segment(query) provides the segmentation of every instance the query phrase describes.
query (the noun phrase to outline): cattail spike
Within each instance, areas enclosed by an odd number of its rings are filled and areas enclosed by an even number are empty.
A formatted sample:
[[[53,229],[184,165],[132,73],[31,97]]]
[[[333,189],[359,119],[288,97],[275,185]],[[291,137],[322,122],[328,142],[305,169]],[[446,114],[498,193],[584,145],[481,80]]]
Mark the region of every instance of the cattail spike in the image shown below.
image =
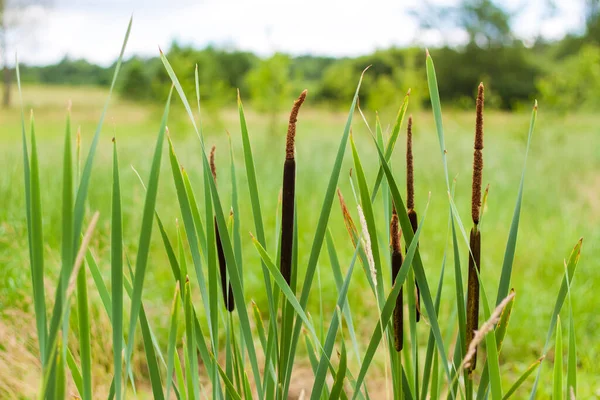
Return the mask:
[[[295,140],[296,126],[297,118],[299,110],[305,99],[307,94],[307,90],[305,89],[296,100],[293,105],[291,113],[290,112],[289,122],[286,140],[286,159],[295,159],[294,151],[295,153]]]
[[[412,115],[408,118],[407,133],[407,148],[406,152],[407,172],[407,209],[409,210],[414,209],[414,168],[413,164],[412,141]]]
[[[403,262],[403,258],[401,248],[401,232],[399,226],[398,216],[395,208],[393,206],[392,217],[390,224],[391,250],[392,276],[392,284],[394,284]],[[401,351],[403,347],[403,298],[402,287],[396,300],[396,304],[393,313],[394,344],[397,352]]]
[[[216,146],[213,145],[211,149],[209,161],[211,172],[216,184],[217,177],[215,160],[215,156]]]
[[[479,222],[481,199],[482,178],[483,164],[483,156],[482,152],[483,146],[483,120],[484,98],[484,88],[483,84],[479,84],[476,108],[476,128],[474,144],[473,178],[472,185],[472,220],[476,226]]]
[[[466,342],[470,344],[475,336],[475,331],[478,330],[479,314],[479,297],[480,288],[478,275],[480,271],[480,256],[481,240],[480,231],[473,227],[470,233],[470,247],[472,255],[469,256],[468,277],[467,300]],[[475,369],[476,365],[476,349],[475,347],[473,359],[467,369],[469,373]]]

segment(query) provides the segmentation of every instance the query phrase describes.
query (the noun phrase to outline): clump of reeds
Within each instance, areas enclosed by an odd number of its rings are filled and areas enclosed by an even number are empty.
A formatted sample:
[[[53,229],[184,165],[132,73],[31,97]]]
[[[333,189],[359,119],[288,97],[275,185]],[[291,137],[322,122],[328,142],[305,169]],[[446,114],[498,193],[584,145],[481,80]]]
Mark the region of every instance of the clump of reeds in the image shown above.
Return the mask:
[[[286,144],[282,192],[282,209],[281,238],[280,271],[289,286],[291,282],[292,255],[294,223],[295,195],[295,174],[296,170],[295,153],[295,139],[297,118],[299,110],[305,99],[308,91],[304,90],[296,100],[293,105],[290,115],[286,140]]]
[[[402,265],[403,259],[401,248],[401,233],[399,225],[398,215],[395,207],[393,207],[392,216],[390,224],[391,252],[392,278],[392,284],[395,284],[396,278]],[[397,298],[393,314],[394,343],[396,351],[401,351],[403,347],[403,292],[401,287]]]
[[[226,308],[229,312],[233,311],[235,307],[232,286],[231,288],[231,283],[227,283],[226,261],[219,230],[217,224],[216,215],[214,218],[215,234],[217,251],[223,295],[224,301]],[[210,167],[216,185],[217,182],[217,177],[215,161],[215,156],[216,146],[213,146],[210,153]]]
[[[408,118],[407,131],[407,149],[406,153],[407,173],[407,211],[413,232],[416,233],[418,226],[418,219],[417,214],[414,208],[414,170],[412,148],[412,115]],[[415,280],[415,297],[416,295],[415,304],[416,308],[415,313],[417,323],[420,319],[420,290],[417,282]]]
[[[471,253],[469,258],[468,273],[467,310],[466,342],[471,343],[478,328],[479,310],[479,286],[480,258],[481,236],[478,227],[480,216],[483,161],[483,119],[484,97],[484,87],[482,82],[478,89],[478,93],[476,105],[476,125],[474,145],[473,177],[472,186],[472,197],[471,210],[473,223],[473,227],[470,232],[470,247]],[[477,351],[476,346],[472,351],[472,360],[466,368],[469,373],[476,368]]]

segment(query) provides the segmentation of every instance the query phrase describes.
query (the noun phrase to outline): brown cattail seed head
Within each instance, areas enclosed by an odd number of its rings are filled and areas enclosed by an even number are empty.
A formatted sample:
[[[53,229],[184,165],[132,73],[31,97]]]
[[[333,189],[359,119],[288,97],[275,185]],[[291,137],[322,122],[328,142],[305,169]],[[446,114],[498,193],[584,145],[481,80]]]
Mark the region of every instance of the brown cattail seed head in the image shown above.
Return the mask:
[[[476,128],[474,144],[473,178],[472,187],[472,220],[476,226],[479,222],[479,214],[481,202],[482,173],[483,169],[483,156],[482,152],[483,146],[483,120],[484,98],[484,88],[483,84],[479,84],[476,108]]]
[[[290,114],[286,142],[286,159],[294,159],[295,138],[297,117],[299,110],[305,99],[307,94],[307,90],[305,89],[296,100],[293,105],[292,110]]]
[[[211,172],[216,183],[217,176],[216,172],[215,157],[216,146],[213,146],[210,153],[210,157],[209,160]]]
[[[407,209],[409,210],[414,209],[414,169],[413,164],[412,141],[412,115],[408,118],[407,133],[407,148],[406,152],[407,172]]]
[[[396,211],[395,206],[393,209],[391,221],[390,225],[391,247],[393,252],[401,253],[401,232],[399,226],[399,222],[398,215]]]

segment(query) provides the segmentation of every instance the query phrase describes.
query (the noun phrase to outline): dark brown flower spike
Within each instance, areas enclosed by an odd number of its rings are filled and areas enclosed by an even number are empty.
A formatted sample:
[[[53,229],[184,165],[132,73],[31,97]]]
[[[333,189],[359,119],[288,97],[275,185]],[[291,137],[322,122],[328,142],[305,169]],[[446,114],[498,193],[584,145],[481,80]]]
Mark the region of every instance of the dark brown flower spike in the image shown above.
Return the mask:
[[[401,232],[399,226],[398,215],[394,206],[390,223],[391,253],[392,275],[392,284],[395,284],[396,278],[402,265],[403,259],[401,248]],[[394,344],[396,351],[400,352],[403,347],[403,291],[401,287],[399,294],[396,300],[396,304],[393,313]]]
[[[483,120],[484,98],[484,87],[481,82],[478,89],[478,93],[476,105],[476,124],[474,144],[473,178],[472,185],[472,219],[474,225],[470,233],[470,248],[468,272],[467,305],[467,318],[466,335],[467,343],[469,343],[474,339],[475,332],[478,328],[480,287],[479,274],[481,270],[480,265],[480,260],[481,236],[478,226],[480,217],[482,177],[483,167]],[[476,368],[476,347],[472,361],[467,368],[467,372],[470,373]]]
[[[418,219],[416,211],[414,209],[414,171],[412,147],[412,115],[408,118],[407,131],[407,149],[406,153],[407,171],[407,212],[413,232],[414,234],[418,228]],[[416,311],[415,309],[416,321],[420,322],[420,291],[417,282],[415,280],[415,303]]]
[[[291,277],[294,222],[295,202],[295,173],[296,169],[295,158],[295,139],[297,118],[299,110],[305,99],[308,91],[305,89],[294,103],[290,114],[286,142],[286,157],[284,165],[282,192],[282,213],[281,236],[280,269],[282,275],[288,284],[291,285]]]
[[[483,147],[483,120],[484,98],[484,87],[482,83],[479,86],[476,107],[476,125],[474,145],[473,177],[472,188],[472,220],[476,226],[479,222],[479,212],[481,204],[482,173],[483,169],[483,157],[482,153]]]
[[[299,112],[299,110],[305,99],[307,94],[307,90],[305,89],[296,100],[293,105],[291,113],[290,112],[289,122],[286,140],[286,159],[294,159],[295,155],[295,138],[297,117]]]
[[[231,283],[227,284],[226,258],[225,258],[221,238],[218,227],[216,217],[215,215],[214,220],[216,244],[219,266],[224,302],[226,307],[229,312],[233,311],[235,307]],[[213,146],[210,153],[209,161],[212,174],[216,185],[217,179],[215,160],[215,154],[216,146]]]

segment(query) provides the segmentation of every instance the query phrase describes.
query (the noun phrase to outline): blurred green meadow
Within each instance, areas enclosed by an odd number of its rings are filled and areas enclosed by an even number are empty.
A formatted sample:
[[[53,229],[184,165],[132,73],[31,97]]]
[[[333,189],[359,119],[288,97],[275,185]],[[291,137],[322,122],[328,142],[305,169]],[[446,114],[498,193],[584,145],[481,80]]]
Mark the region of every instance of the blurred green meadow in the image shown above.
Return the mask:
[[[575,321],[579,363],[578,396],[583,399],[600,397],[599,341],[600,317],[594,289],[600,286],[600,270],[595,266],[600,258],[600,138],[600,115],[592,113],[553,113],[541,103],[528,162],[520,226],[512,282],[517,298],[501,357],[503,377],[510,383],[541,354],[556,294],[564,273],[564,261],[579,238],[584,237],[582,255],[571,291]],[[24,205],[20,112],[16,100],[12,108],[0,110],[0,316],[0,337],[11,339],[0,344],[0,395],[27,399],[35,394],[40,371],[37,355]],[[110,217],[112,137],[117,137],[121,170],[125,246],[128,255],[135,255],[145,193],[132,167],[147,179],[161,112],[160,105],[127,101],[115,95],[110,104],[100,140],[88,201],[88,211],[100,211],[100,218],[91,246],[108,283],[110,279]],[[71,102],[73,132],[80,126],[82,156],[84,160],[108,91],[98,87],[25,85],[22,92],[26,116],[33,109],[39,151],[48,280],[47,295],[51,300],[60,265],[60,211],[62,150],[67,106]],[[489,195],[482,225],[482,278],[487,288],[497,287],[524,158],[530,114],[528,109],[514,112],[487,110],[485,116],[484,185],[490,184]],[[301,277],[307,260],[317,221],[335,152],[347,115],[312,104],[310,91],[297,125],[297,204]],[[448,232],[448,202],[438,142],[430,109],[417,109],[413,113],[416,209],[422,211],[431,193],[431,205],[420,241],[428,282],[437,282],[446,248],[448,266],[453,264]],[[288,105],[276,116],[257,113],[249,104],[246,114],[254,154],[269,251],[276,253],[276,219],[282,178]],[[243,236],[254,230],[243,160],[235,91],[230,93],[223,109],[205,109],[201,119],[207,145],[215,145],[220,192],[225,206],[230,204],[229,135],[233,145],[240,194],[241,228]],[[471,111],[444,107],[444,124],[450,176],[456,179],[456,203],[464,222],[468,220],[475,116],[473,98]],[[172,292],[171,271],[158,232],[154,230],[143,301],[159,340],[166,340]],[[180,160],[196,188],[202,187],[200,144],[179,100],[174,101],[168,127]],[[108,392],[113,353],[104,350],[112,343],[109,322],[95,290],[90,290],[95,393]],[[348,298],[359,338],[369,339],[376,303],[361,269],[356,269]],[[255,301],[261,310],[267,310],[267,299],[260,270],[260,260],[247,235],[243,237],[245,295],[247,303]],[[318,322],[321,308],[328,317],[333,311],[337,295],[326,251],[320,253],[318,282],[322,296],[315,286],[307,309]],[[165,155],[159,184],[157,210],[171,237],[175,237],[179,206]],[[379,162],[365,123],[357,111],[353,121],[353,132],[369,183],[374,181]],[[344,268],[349,264],[353,249],[336,199],[329,224]],[[454,277],[449,266],[444,278],[440,320],[455,318]],[[405,125],[391,160],[399,184],[405,187]],[[356,220],[356,205],[350,185],[351,155],[347,153],[339,186]],[[393,104],[378,113],[385,131],[388,135],[404,93],[399,91]],[[542,382],[548,384],[553,353],[549,352]],[[370,129],[375,129],[375,111],[363,110]],[[381,193],[374,209],[383,219]],[[540,395],[550,397],[550,385],[542,385]],[[424,343],[429,330],[419,327]],[[385,280],[391,281],[390,271],[384,271]],[[137,362],[143,369],[143,357],[137,356]],[[195,193],[201,203],[204,195]]]

